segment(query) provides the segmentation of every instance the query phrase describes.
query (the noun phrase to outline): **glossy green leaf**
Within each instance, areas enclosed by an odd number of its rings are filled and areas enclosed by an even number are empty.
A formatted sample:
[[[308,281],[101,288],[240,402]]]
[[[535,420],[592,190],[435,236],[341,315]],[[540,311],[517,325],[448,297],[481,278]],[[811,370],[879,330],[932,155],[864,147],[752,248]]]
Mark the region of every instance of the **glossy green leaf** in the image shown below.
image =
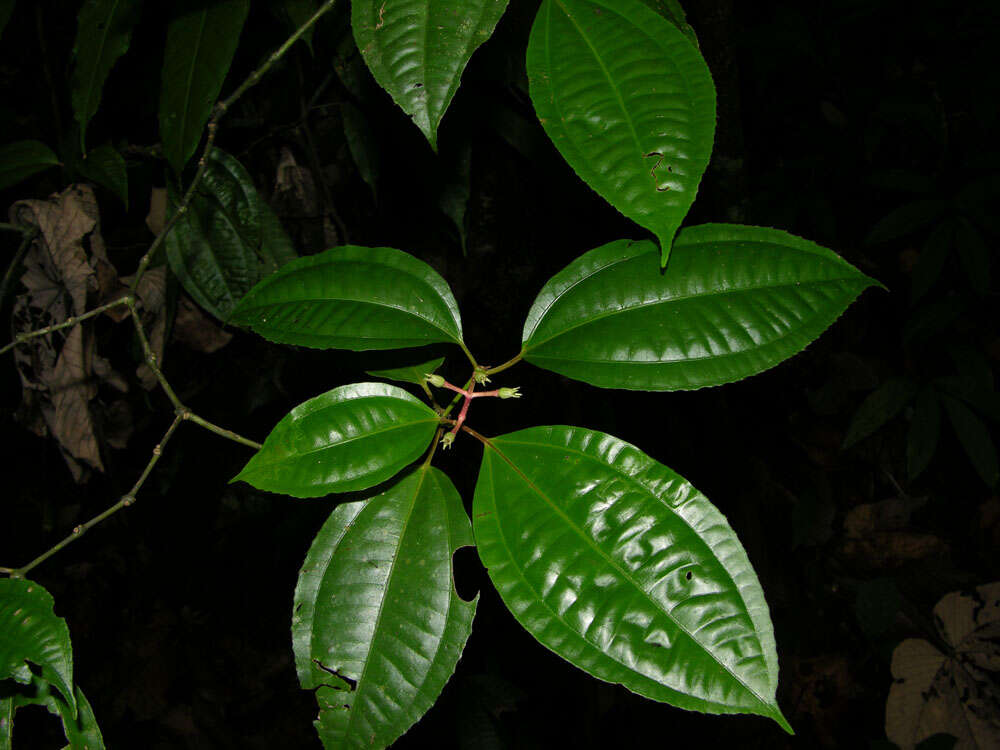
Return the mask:
[[[125,160],[117,150],[108,144],[92,150],[80,164],[81,171],[86,178],[110,190],[124,205],[128,210],[128,183],[127,168]]]
[[[78,14],[77,34],[74,48],[75,64],[71,81],[72,102],[76,121],[79,123],[81,152],[86,152],[85,135],[88,123],[99,109],[104,84],[114,64],[129,48],[131,33],[141,11],[141,3],[137,0],[85,0]]]
[[[305,498],[366,489],[390,478],[421,455],[431,442],[439,421],[438,414],[398,386],[381,383],[357,383],[336,388],[296,406],[275,426],[260,449],[232,481],[243,480],[259,489]]]
[[[247,326],[271,341],[320,348],[338,348],[358,351],[412,347],[444,342],[462,344],[462,330],[457,304],[445,280],[425,263],[397,249],[342,246],[288,263],[277,273],[263,280],[240,301],[232,317],[233,322]]]
[[[214,147],[208,158],[206,171],[188,210],[166,237],[165,245],[168,262],[188,293],[203,307],[221,320],[226,320],[238,302],[254,285],[295,257],[295,251],[275,216],[256,190],[248,173],[235,158]],[[171,209],[177,205],[177,199],[171,190]]]
[[[631,445],[604,433],[573,427],[535,427],[492,439],[485,449],[473,505],[474,531],[479,554],[503,600],[521,624],[546,647],[599,679],[620,684],[640,695],[690,710],[712,713],[751,713],[769,717],[791,732],[775,701],[778,667],[773,632],[763,592],[744,550],[724,516],[688,482]]]
[[[711,224],[683,229],[675,241],[670,268],[660,274],[657,250],[652,242],[615,241],[584,254],[547,282],[528,314],[522,338],[522,354],[528,362],[597,386],[638,390],[681,390],[732,382],[767,369],[796,354],[831,325],[863,289],[878,284],[831,251],[780,230],[735,225]]]
[[[941,410],[937,395],[932,388],[924,387],[916,397],[914,412],[907,438],[907,474],[911,480],[915,479],[926,469],[935,452],[940,434]]]
[[[55,615],[53,597],[37,582],[21,579],[0,579],[0,680],[12,678],[21,683],[30,682],[31,675],[26,662],[30,662],[41,668],[42,678],[56,687],[69,703],[75,715],[77,709],[73,688],[73,661],[69,631],[64,619]]]
[[[92,708],[82,691],[77,686],[76,691],[76,703],[79,709],[78,714],[74,716],[71,708],[62,700],[55,696],[50,696],[48,703],[50,709],[54,709],[62,719],[65,736],[69,743],[68,750],[106,750],[102,735]]]
[[[382,378],[415,384],[419,385],[425,382],[425,374],[433,373],[444,363],[444,356],[424,363],[398,368],[380,370],[366,371],[369,375]]]
[[[160,133],[165,157],[176,173],[180,174],[197,147],[231,64],[249,8],[249,0],[219,0],[209,3],[192,0],[184,1],[169,22],[161,83],[159,114]]]
[[[866,438],[878,430],[898,414],[917,395],[918,387],[913,381],[901,378],[890,378],[865,399],[853,417],[842,445],[847,448]]]
[[[296,666],[302,688],[314,690],[321,709],[315,726],[326,748],[384,748],[398,738],[430,708],[455,669],[470,633],[478,599],[466,603],[455,592],[452,566],[453,554],[458,548],[472,544],[471,527],[459,495],[448,477],[433,467],[421,466],[376,497],[337,506],[314,540],[301,570],[295,593],[292,634]]]
[[[674,236],[693,202],[713,146],[715,122],[715,89],[705,61],[690,40],[672,23],[637,0],[544,0],[532,28],[527,54],[531,98],[542,125],[564,158],[585,182],[623,214],[654,233],[660,241],[662,266],[667,262]]]
[[[960,400],[943,394],[942,400],[951,423],[966,453],[982,480],[990,487],[995,487],[1000,477],[1000,467],[995,446],[986,425],[967,407]]]
[[[353,160],[362,178],[371,189],[373,196],[377,197],[377,185],[379,170],[379,153],[378,144],[371,132],[370,125],[362,112],[349,102],[342,102],[341,107],[343,128],[346,141]]]
[[[491,36],[507,5],[507,0],[353,0],[351,22],[357,46],[375,79],[390,95],[399,107],[411,117],[427,138],[432,148],[436,151],[438,127],[459,85],[462,74],[473,52]]]
[[[60,162],[53,151],[43,143],[33,140],[24,140],[0,146],[0,189],[7,188],[20,182],[37,173],[53,166],[58,166]]]

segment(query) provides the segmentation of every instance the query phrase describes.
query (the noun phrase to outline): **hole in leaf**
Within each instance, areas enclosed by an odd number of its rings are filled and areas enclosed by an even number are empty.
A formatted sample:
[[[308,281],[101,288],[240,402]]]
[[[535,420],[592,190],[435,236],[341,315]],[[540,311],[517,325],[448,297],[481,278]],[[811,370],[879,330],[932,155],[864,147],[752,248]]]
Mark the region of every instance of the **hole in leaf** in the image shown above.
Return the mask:
[[[452,569],[456,592],[462,600],[468,602],[473,600],[482,587],[483,574],[484,570],[475,547],[471,546],[465,546],[456,550],[452,559]]]
[[[357,686],[357,680],[347,676],[332,668],[328,667],[317,659],[311,660],[322,670],[342,681],[343,685],[337,684],[328,685],[333,689],[338,690],[347,690],[352,692],[356,690]]]
[[[685,576],[685,577],[688,581],[692,580],[692,575],[693,575],[691,571],[688,571]]]

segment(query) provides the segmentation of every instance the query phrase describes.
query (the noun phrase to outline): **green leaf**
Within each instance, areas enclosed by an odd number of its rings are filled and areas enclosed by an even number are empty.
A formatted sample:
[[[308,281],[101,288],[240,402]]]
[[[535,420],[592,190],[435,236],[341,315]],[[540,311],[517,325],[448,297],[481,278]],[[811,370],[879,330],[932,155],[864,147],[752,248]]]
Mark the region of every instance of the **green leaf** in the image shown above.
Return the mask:
[[[696,48],[700,47],[695,31],[687,22],[686,14],[679,2],[676,0],[642,0],[643,3],[672,23],[687,37]]]
[[[105,145],[92,150],[80,164],[81,171],[86,178],[106,188],[122,201],[127,211],[128,207],[128,180],[126,162],[120,153],[110,145]]]
[[[82,691],[77,686],[76,691],[76,703],[79,708],[78,716],[74,716],[70,707],[62,700],[54,696],[50,696],[48,702],[49,707],[55,709],[61,717],[65,734],[71,750],[105,750],[104,741],[92,708]]]
[[[398,738],[430,708],[453,673],[470,634],[478,598],[466,603],[455,593],[452,560],[456,549],[473,544],[470,523],[454,485],[442,472],[424,464],[378,496],[337,506],[314,540],[301,570],[295,593],[292,635],[296,666],[302,688],[315,690],[321,713],[315,725],[326,748],[384,748]]]
[[[544,0],[532,28],[527,54],[530,95],[542,125],[564,158],[585,182],[623,214],[654,233],[660,241],[661,265],[666,265],[674,236],[693,202],[712,150],[715,122],[715,89],[705,61],[689,40],[676,26],[637,0]]]
[[[0,147],[0,189],[6,188],[16,184],[41,171],[53,166],[59,166],[60,162],[53,151],[43,143],[35,140],[27,140],[10,143]]]
[[[160,133],[165,157],[176,173],[180,174],[201,140],[203,130],[220,93],[226,75],[230,67],[249,8],[249,0],[219,0],[207,4],[196,0],[186,0],[169,22],[161,83],[159,114]]]
[[[995,487],[1000,476],[996,449],[986,425],[969,409],[960,400],[944,394],[941,398],[952,425],[966,453],[982,480],[990,487]]]
[[[917,396],[914,411],[907,438],[907,475],[912,480],[916,479],[928,466],[935,452],[940,434],[941,412],[938,396],[933,389],[924,387]]]
[[[962,400],[986,416],[995,421],[1000,421],[1000,395],[993,389],[992,374],[990,374],[989,379],[985,381],[971,375],[960,375],[935,378],[934,383],[948,393]]]
[[[353,160],[362,178],[371,188],[373,196],[377,197],[377,189],[379,153],[377,141],[373,138],[369,124],[363,113],[348,101],[341,104],[342,121],[345,138]]]
[[[171,268],[196,302],[221,320],[227,319],[240,299],[257,283],[295,257],[295,251],[276,218],[256,190],[248,173],[237,159],[214,147],[207,159],[206,171],[188,209],[165,239],[166,255]],[[171,190],[171,212],[175,211],[178,200]]]
[[[527,362],[597,386],[638,390],[684,390],[732,382],[767,369],[796,354],[831,325],[863,289],[878,284],[831,251],[780,230],[735,225],[711,224],[683,229],[674,244],[670,268],[660,274],[657,249],[651,242],[615,241],[584,254],[547,282],[528,314],[523,333],[522,353]]]
[[[382,370],[366,371],[369,375],[382,378],[420,385],[425,382],[425,374],[434,373],[443,363],[445,358],[441,357],[424,363],[398,368]]]
[[[132,29],[138,19],[141,3],[136,0],[86,0],[79,11],[77,33],[74,50],[75,64],[71,81],[72,102],[76,121],[80,124],[80,151],[86,153],[85,136],[87,125],[99,108],[104,84],[114,64],[128,50]]]
[[[319,8],[318,0],[284,0],[284,7],[291,26],[292,34],[312,18]],[[313,52],[312,40],[315,29],[315,25],[307,30],[300,38],[307,46],[310,52]]]
[[[443,342],[462,344],[462,330],[457,304],[445,280],[425,263],[397,249],[340,246],[316,255],[299,258],[283,266],[279,272],[263,280],[240,301],[232,317],[233,322],[249,327],[271,341],[319,348],[339,348],[357,351],[411,347]]]
[[[631,445],[607,434],[575,427],[535,427],[492,439],[486,446],[473,504],[474,532],[479,554],[505,604],[519,621],[541,643],[589,674],[657,701],[708,713],[751,713],[769,717],[791,732],[775,701],[778,667],[773,632],[763,592],[742,546],[723,515],[686,480]]]
[[[390,95],[399,107],[411,117],[436,151],[438,127],[459,85],[462,74],[473,52],[491,36],[507,5],[507,0],[353,0],[351,22],[357,46],[375,79]]]
[[[906,204],[894,210],[880,220],[865,239],[864,244],[868,246],[884,243],[913,233],[937,220],[948,208],[950,204],[946,201],[938,199],[921,199]]]
[[[426,405],[399,387],[382,383],[357,383],[336,388],[296,406],[275,426],[260,449],[232,481],[243,480],[259,489],[306,498],[366,489],[390,478],[419,457],[431,442],[439,421],[438,415]]]
[[[42,678],[55,686],[69,703],[74,714],[78,711],[73,690],[73,661],[69,631],[64,619],[55,615],[53,597],[37,582],[21,579],[0,579],[0,680],[11,677],[20,682],[31,681],[26,663],[30,662],[40,667]]]
[[[918,386],[912,381],[901,378],[890,378],[867,397],[853,417],[843,442],[843,448],[848,448],[876,432],[898,414],[917,394]]]
[[[13,698],[0,698],[0,750],[12,750],[13,719],[14,717],[14,705]]]

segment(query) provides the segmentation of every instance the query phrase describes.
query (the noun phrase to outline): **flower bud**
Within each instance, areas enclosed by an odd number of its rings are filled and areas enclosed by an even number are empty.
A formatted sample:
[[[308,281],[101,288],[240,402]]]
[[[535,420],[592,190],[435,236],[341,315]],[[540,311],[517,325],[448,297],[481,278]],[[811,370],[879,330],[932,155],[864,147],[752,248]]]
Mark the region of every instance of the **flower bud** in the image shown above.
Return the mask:
[[[521,394],[519,391],[519,387],[504,387],[499,389],[499,398],[504,399],[516,398],[520,398]]]
[[[425,374],[425,381],[436,387],[443,387],[445,383],[445,379],[441,376],[436,374]]]
[[[478,368],[476,368],[473,373],[473,377],[476,383],[483,385],[491,381],[490,380],[485,370]]]
[[[450,432],[445,434],[441,440],[442,449],[447,449],[451,447],[454,441],[455,437],[455,433]]]

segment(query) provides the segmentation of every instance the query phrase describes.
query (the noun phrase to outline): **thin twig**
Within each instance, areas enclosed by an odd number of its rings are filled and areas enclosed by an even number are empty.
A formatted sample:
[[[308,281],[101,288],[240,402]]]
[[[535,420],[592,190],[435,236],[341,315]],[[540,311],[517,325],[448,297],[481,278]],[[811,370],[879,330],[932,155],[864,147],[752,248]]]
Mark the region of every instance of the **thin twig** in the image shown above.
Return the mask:
[[[144,354],[144,360],[168,397],[178,414],[189,411],[176,394],[159,367],[159,363],[146,335],[133,298],[127,297],[127,305],[133,321],[137,337]]]
[[[177,209],[164,226],[140,261],[130,287],[133,292],[168,234],[187,211],[206,170],[209,156],[213,147],[220,119],[244,93],[259,82],[270,69],[320,17],[333,8],[337,0],[327,0],[314,15],[261,64],[229,97],[217,103],[207,124],[207,138],[199,160],[197,170]]]
[[[498,373],[510,368],[522,360],[523,356],[523,351],[506,362],[496,367],[486,369],[484,374],[489,375]]]
[[[0,230],[17,232],[23,235],[31,234],[33,236],[38,233],[37,227],[31,226],[24,226],[11,223],[6,223],[0,222]]]
[[[131,298],[126,296],[76,316],[71,316],[62,322],[20,334],[9,343],[0,349],[0,355],[29,340],[55,331],[73,326],[83,321],[101,314],[112,308],[123,305],[128,305]]]
[[[260,450],[262,446],[261,444],[246,438],[234,432],[216,425],[210,422],[190,411],[187,410],[181,414],[186,419],[196,424],[213,433],[248,447]]]
[[[113,505],[101,513],[84,523],[75,527],[69,535],[30,562],[20,568],[12,570],[6,569],[0,569],[13,577],[21,578],[38,565],[72,542],[80,538],[90,529],[123,508],[130,506],[135,502],[137,494],[161,456],[163,449],[182,420],[181,416],[177,415],[161,439],[153,449],[151,458],[130,491],[124,495]]]

